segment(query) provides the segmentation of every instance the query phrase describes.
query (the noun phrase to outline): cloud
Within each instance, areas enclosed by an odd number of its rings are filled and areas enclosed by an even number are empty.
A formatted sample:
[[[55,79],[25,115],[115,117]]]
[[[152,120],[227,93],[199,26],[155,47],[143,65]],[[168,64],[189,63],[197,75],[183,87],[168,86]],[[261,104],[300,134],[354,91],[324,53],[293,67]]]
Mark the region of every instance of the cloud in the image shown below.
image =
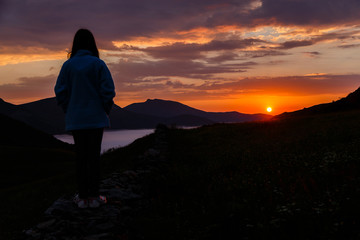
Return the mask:
[[[118,48],[121,51],[143,52],[154,59],[161,59],[194,60],[199,59],[215,63],[216,61],[221,62],[236,60],[244,60],[250,58],[254,58],[289,55],[285,50],[302,47],[308,47],[323,42],[352,40],[358,37],[360,31],[351,29],[335,29],[330,32],[320,33],[312,33],[307,36],[300,36],[307,39],[282,41],[278,39],[271,40],[273,41],[254,38],[243,38],[237,34],[217,34],[216,39],[202,43],[197,43],[175,42],[157,46],[147,47],[141,47],[128,45],[124,45]],[[296,34],[290,32],[283,35]],[[211,53],[211,58],[207,55]]]
[[[360,31],[356,30],[349,30],[337,29],[331,32],[320,34],[315,35],[310,37],[310,39],[302,40],[296,40],[286,41],[278,44],[278,46],[274,48],[276,49],[286,50],[290,49],[300,47],[310,46],[321,42],[342,40],[343,41],[349,39],[354,39],[360,32]]]
[[[191,43],[189,44],[181,42],[178,42],[168,45],[153,47],[149,47],[142,49],[137,47],[133,47],[125,46],[123,49],[135,50],[144,52],[154,58],[163,59],[198,59],[203,57],[203,53],[214,51],[228,51],[233,50],[244,49],[254,45],[258,43],[264,43],[265,41],[257,39],[233,39],[229,40],[222,40],[224,41],[217,40],[213,40],[207,43],[202,44],[196,43]]]
[[[318,26],[323,25],[328,26],[349,23],[359,23],[358,14],[360,10],[360,2],[356,0],[341,1],[335,0],[319,0],[315,1],[311,0],[262,0],[262,7],[256,10],[252,17],[255,19],[271,20],[275,23],[283,25],[314,26]]]
[[[19,78],[17,83],[4,84],[0,85],[0,96],[5,99],[38,99],[45,98],[50,96],[54,96],[54,92],[53,90],[57,76],[53,75],[46,75],[48,76],[29,77],[25,77]]]
[[[316,42],[312,40],[301,40],[297,41],[296,40],[292,41],[287,41],[283,43],[282,42],[278,48],[279,49],[289,49],[298,47],[309,46],[314,44]]]
[[[355,48],[360,47],[360,44],[347,44],[345,45],[341,45],[337,47],[340,48],[347,49],[350,48]]]
[[[181,100],[186,99],[186,101],[197,100],[203,100],[237,99],[243,96],[257,95],[266,96],[273,96],[283,97],[287,96],[296,97],[308,97],[322,95],[331,95],[340,97],[344,97],[349,93],[357,89],[360,85],[360,75],[334,75],[312,74],[307,76],[267,77],[253,77],[237,79],[218,80],[214,79],[200,83],[187,83],[181,80],[171,77],[167,79],[158,79],[158,81],[150,81],[137,84],[130,84],[122,83],[118,89],[120,89],[119,99],[125,101],[131,100],[132,101],[137,100],[141,101],[150,98],[158,98],[174,100]],[[318,101],[316,104],[322,103]]]
[[[39,46],[50,49],[59,50],[70,47],[73,35],[78,28],[85,27],[92,30],[101,48],[108,49],[115,49],[111,41],[132,39],[132,37],[165,35],[179,31],[186,31],[198,28],[215,28],[225,26],[236,26],[242,28],[273,25],[290,26],[337,26],[343,24],[359,24],[360,1],[356,0],[339,1],[335,0],[261,0],[245,0],[241,1],[225,0],[196,1],[140,0],[128,0],[118,1],[114,0],[102,1],[69,0],[63,1],[52,1],[48,0],[38,1],[2,0],[0,4],[1,8],[0,42],[2,46]],[[206,47],[212,48],[225,42],[214,42]],[[152,54],[164,54],[158,49],[153,49]],[[225,43],[231,47],[230,42]]]
[[[208,89],[227,88],[241,90],[245,93],[252,93],[256,92],[260,94],[289,95],[295,96],[298,95],[303,96],[317,94],[329,94],[340,93],[346,91],[353,91],[360,86],[360,75],[326,75],[322,74],[314,75],[313,74],[308,76],[296,76],[274,77],[252,77],[238,80],[222,84],[221,83],[211,84],[207,86]]]
[[[244,51],[243,53],[245,57],[256,58],[266,57],[271,56],[280,56],[289,55],[289,54],[282,51],[268,50],[259,50],[255,51]]]
[[[215,78],[199,81],[196,83],[188,83],[171,76],[164,78],[153,79],[152,81],[124,82],[118,82],[117,85],[121,85],[121,91],[128,92],[135,92],[143,98],[166,97],[170,99],[176,99],[180,97],[191,97],[191,99],[218,98],[228,98],[235,95],[254,94],[262,95],[285,96],[305,96],[327,94],[346,94],[351,92],[360,86],[360,75],[327,75],[322,72],[317,74],[309,74],[305,76],[266,77],[252,77],[236,79],[229,78],[225,79]]]
[[[327,75],[323,73],[319,74],[310,74],[306,76],[264,77],[252,77],[235,79],[229,78],[217,78],[210,74],[208,79],[198,80],[190,82],[186,78],[177,76],[171,76],[159,77],[166,74],[160,73],[151,75],[154,77],[137,76],[137,81],[127,81],[123,79],[116,79],[117,99],[121,101],[127,100],[128,101],[143,100],[149,98],[159,98],[175,100],[187,99],[187,101],[192,100],[217,99],[227,99],[242,95],[300,96],[306,96],[326,94],[338,95],[342,97],[353,91],[360,86],[360,75]],[[10,102],[25,102],[47,97],[53,96],[53,89],[56,79],[56,75],[48,75],[48,76],[25,78],[20,78],[18,83],[0,85],[0,93],[1,97]],[[177,75],[184,75],[181,72]]]
[[[312,58],[316,58],[320,56],[321,54],[321,53],[317,51],[312,51],[314,52],[304,52],[305,55]]]
[[[206,61],[209,63],[219,63],[217,64],[223,63],[228,61],[232,61],[242,59],[239,56],[239,54],[235,53],[232,51],[228,51],[221,53],[214,57],[210,57],[206,58]]]
[[[141,62],[131,62],[121,61],[117,63],[110,63],[109,67],[113,75],[113,78],[120,82],[127,82],[132,83],[138,81],[142,81],[150,77],[167,77],[172,76],[196,79],[199,80],[209,79],[213,78],[215,74],[244,72],[250,67],[257,64],[254,62],[247,62],[235,64],[222,64],[210,65],[200,62],[176,60],[164,60],[156,61],[144,60]]]

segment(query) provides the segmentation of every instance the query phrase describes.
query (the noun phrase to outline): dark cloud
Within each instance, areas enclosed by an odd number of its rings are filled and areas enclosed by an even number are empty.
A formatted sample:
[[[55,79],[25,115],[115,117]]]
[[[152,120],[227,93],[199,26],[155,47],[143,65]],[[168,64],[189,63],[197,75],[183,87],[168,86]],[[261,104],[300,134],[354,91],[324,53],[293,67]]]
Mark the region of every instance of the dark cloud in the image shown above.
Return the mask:
[[[315,55],[319,55],[322,53],[315,51],[313,52],[304,52],[307,54]]]
[[[355,48],[360,47],[360,44],[347,44],[345,45],[341,45],[337,47],[340,48],[347,49],[350,48]]]
[[[275,93],[281,95],[306,95],[330,93],[335,93],[341,89],[343,90],[346,85],[356,86],[360,84],[360,75],[335,75],[333,76],[329,75],[327,76],[289,76],[283,77],[261,78],[255,78],[255,77],[243,79],[229,83],[220,83],[207,86],[206,89],[230,88],[235,89],[240,89],[246,92],[252,93],[256,91],[262,94],[268,94]]]
[[[289,55],[289,54],[282,51],[268,50],[258,50],[256,51],[247,51],[243,52],[244,56],[247,57],[254,58],[258,58],[272,56],[280,56]]]
[[[233,52],[228,51],[223,53],[222,53],[218,55],[215,57],[206,58],[206,61],[209,63],[222,63],[228,61],[238,60],[241,59],[238,54],[237,54]]]
[[[253,16],[254,19],[258,18],[265,20],[263,21],[270,20],[282,25],[310,25],[314,26],[323,25],[334,25],[349,23],[359,23],[358,14],[360,10],[360,2],[357,0],[348,0],[346,1],[330,0],[262,0],[262,7],[255,12]]]
[[[135,50],[144,52],[151,56],[155,58],[164,59],[195,59],[202,58],[204,53],[214,51],[225,51],[243,49],[254,45],[258,43],[263,43],[266,41],[255,39],[234,39],[230,40],[226,40],[222,41],[218,40],[213,40],[208,43],[202,44],[194,43],[186,44],[188,43],[179,42],[169,45],[154,47],[148,47],[144,49],[129,46],[125,46],[121,49]]]
[[[305,55],[313,58],[319,57],[321,54],[320,52],[314,51],[312,52],[304,52]]]
[[[359,34],[359,31],[349,31],[337,30],[339,31],[314,36],[311,38],[307,40],[298,40],[286,41],[282,43],[280,43],[278,47],[275,48],[278,49],[285,50],[300,47],[310,46],[321,42],[335,40],[342,40],[353,39],[356,34]]]
[[[189,100],[220,99],[224,99],[231,98],[235,95],[259,94],[277,96],[305,96],[326,94],[337,95],[340,97],[344,97],[349,93],[357,89],[360,84],[360,75],[327,75],[323,76],[292,76],[265,78],[253,77],[236,80],[226,80],[228,81],[218,80],[204,81],[198,84],[186,83],[175,78],[164,79],[157,81],[134,84],[120,83],[118,89],[124,92],[124,100],[128,95],[132,100],[136,94],[136,99],[142,100],[148,98],[183,99]]]
[[[142,78],[138,77],[137,81],[116,81],[116,88],[119,93],[118,99],[138,99],[142,100],[148,98],[186,99],[188,100],[195,99],[206,99],[227,98],[237,94],[263,94],[295,96],[304,96],[320,94],[344,94],[344,91],[349,93],[357,88],[360,84],[360,75],[319,75],[317,76],[296,76],[274,77],[252,77],[241,79],[224,79],[212,77],[208,79],[200,80],[196,83],[178,79],[178,76],[156,77],[151,78],[147,77]],[[47,75],[49,76],[38,77],[20,78],[18,83],[0,85],[0,94],[2,98],[11,102],[12,99],[19,99],[19,95],[24,99],[37,99],[53,96],[53,89],[56,79],[56,75]],[[166,75],[166,73],[156,73],[159,75]],[[127,78],[126,73],[123,77]],[[180,71],[179,75],[183,74]]]
[[[46,75],[48,76],[34,77],[25,77],[18,79],[17,83],[4,84],[0,85],[0,96],[5,99],[20,99],[18,98],[26,99],[37,98],[39,99],[54,96],[53,88],[55,84],[56,79],[56,75]]]
[[[0,2],[0,41],[2,46],[39,46],[51,49],[63,49],[70,46],[73,35],[78,28],[85,27],[93,31],[101,48],[112,49],[112,40],[125,40],[135,36],[141,36],[150,37],[160,33],[188,30],[200,27],[215,27],[227,25],[236,25],[242,27],[277,24],[284,25],[306,25],[310,26],[325,25],[352,24],[359,23],[360,1],[356,0],[341,1],[337,0],[262,0],[262,6],[258,0],[245,0],[241,1],[227,0],[211,0],[207,1],[199,0],[180,1],[158,0],[149,1],[145,0],[127,0],[119,1],[115,0],[99,1],[72,0],[56,1],[36,1],[4,0]],[[214,42],[206,47],[213,48],[222,48],[226,46],[217,46],[225,43],[231,49],[231,42]],[[154,54],[163,54],[157,49],[152,49]],[[300,42],[287,43],[291,44],[300,44]]]
[[[147,78],[152,77],[175,76],[180,77],[191,78],[201,80],[213,78],[213,74],[243,72],[251,66],[257,64],[253,62],[248,62],[237,64],[224,64],[208,65],[204,63],[190,61],[172,60],[151,61],[147,60],[143,60],[142,62],[131,62],[121,61],[117,63],[110,63],[109,67],[115,79],[120,82],[127,82],[132,83],[139,80],[142,81]]]
[[[197,44],[195,43],[191,44],[179,43],[173,43],[175,44],[165,46],[153,47],[149,47],[145,49],[141,50],[144,52],[155,58],[163,59],[167,58],[174,59],[197,59],[202,57],[201,44]]]
[[[111,41],[120,39],[125,41],[128,37],[137,36],[148,36],[158,32],[169,31],[186,30],[205,25],[204,22],[211,15],[221,9],[225,10],[234,6],[240,7],[248,4],[251,0],[243,1],[239,3],[230,0],[214,1],[179,1],[157,0],[150,1],[140,0],[129,0],[119,1],[115,0],[99,1],[72,0],[62,1],[32,1],[6,0],[6,14],[2,19],[2,24],[0,30],[0,38],[3,43],[11,45],[18,43],[22,45],[38,45],[45,46],[49,45],[62,47],[70,45],[71,38],[77,29],[81,27],[85,27],[91,29],[97,37],[98,41],[107,47],[111,46]],[[222,7],[219,8],[215,7],[219,2]]]
[[[278,49],[289,49],[298,47],[309,46],[314,44],[316,42],[312,40],[302,40],[298,41],[287,41],[279,45]]]
[[[219,91],[227,89],[234,90],[228,94],[238,93],[249,94],[258,93],[263,94],[286,95],[297,96],[302,95],[325,94],[335,94],[340,93],[346,90],[350,92],[356,90],[360,84],[360,75],[326,75],[324,76],[290,76],[280,77],[264,78],[254,77],[231,81],[223,82],[225,81],[217,81],[211,82],[211,80],[193,90],[202,91],[213,91],[217,90]]]
[[[360,33],[360,31],[356,30],[357,31],[345,31],[340,29],[340,30],[333,32],[320,35],[316,36],[314,39],[315,42],[317,42],[331,40],[339,40],[354,39],[354,35],[356,35]]]

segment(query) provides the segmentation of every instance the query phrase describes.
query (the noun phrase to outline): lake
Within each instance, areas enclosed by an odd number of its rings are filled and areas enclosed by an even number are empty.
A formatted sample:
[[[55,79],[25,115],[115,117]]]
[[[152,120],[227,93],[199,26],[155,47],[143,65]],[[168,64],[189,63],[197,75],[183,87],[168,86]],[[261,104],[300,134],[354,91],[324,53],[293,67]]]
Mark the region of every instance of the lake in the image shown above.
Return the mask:
[[[103,139],[102,144],[102,150],[100,151],[104,152],[112,148],[122,147],[127,145],[131,143],[135,140],[150,134],[154,132],[154,129],[139,129],[135,130],[112,130],[104,131]],[[73,144],[74,143],[72,135],[68,134],[63,134],[61,135],[54,135],[57,139],[62,140],[61,141]]]

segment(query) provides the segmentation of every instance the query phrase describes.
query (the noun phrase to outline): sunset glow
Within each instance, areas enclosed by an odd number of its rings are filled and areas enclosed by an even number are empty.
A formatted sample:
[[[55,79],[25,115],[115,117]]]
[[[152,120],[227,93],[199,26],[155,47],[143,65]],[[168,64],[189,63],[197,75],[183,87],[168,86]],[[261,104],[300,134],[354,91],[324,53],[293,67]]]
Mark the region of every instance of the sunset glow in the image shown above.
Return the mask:
[[[53,87],[62,64],[65,60],[72,43],[73,36],[77,29],[82,27],[90,29],[94,33],[100,52],[100,56],[107,64],[114,78],[117,94],[115,102],[122,107],[135,102],[141,102],[154,98],[177,101],[205,111],[236,111],[246,113],[266,113],[277,114],[337,100],[360,87],[360,21],[358,17],[360,1],[350,0],[345,3],[336,0],[302,1],[283,0],[207,1],[179,1],[157,0],[153,1],[135,0],[97,2],[79,1],[56,2],[50,1],[46,4],[34,1],[26,2],[5,0],[0,2],[1,25],[0,30],[0,97],[9,102],[17,104],[54,96]]]
[[[267,110],[268,113],[271,113],[272,112],[272,108],[270,107],[268,107]]]

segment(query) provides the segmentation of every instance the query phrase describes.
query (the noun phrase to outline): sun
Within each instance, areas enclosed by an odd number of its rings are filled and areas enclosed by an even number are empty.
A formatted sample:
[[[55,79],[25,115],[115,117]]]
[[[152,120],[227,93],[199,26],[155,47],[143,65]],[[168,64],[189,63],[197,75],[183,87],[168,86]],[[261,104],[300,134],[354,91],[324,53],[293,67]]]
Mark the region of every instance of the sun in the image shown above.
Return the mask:
[[[272,112],[272,108],[270,107],[268,107],[267,110],[267,112],[270,112],[268,113]]]

